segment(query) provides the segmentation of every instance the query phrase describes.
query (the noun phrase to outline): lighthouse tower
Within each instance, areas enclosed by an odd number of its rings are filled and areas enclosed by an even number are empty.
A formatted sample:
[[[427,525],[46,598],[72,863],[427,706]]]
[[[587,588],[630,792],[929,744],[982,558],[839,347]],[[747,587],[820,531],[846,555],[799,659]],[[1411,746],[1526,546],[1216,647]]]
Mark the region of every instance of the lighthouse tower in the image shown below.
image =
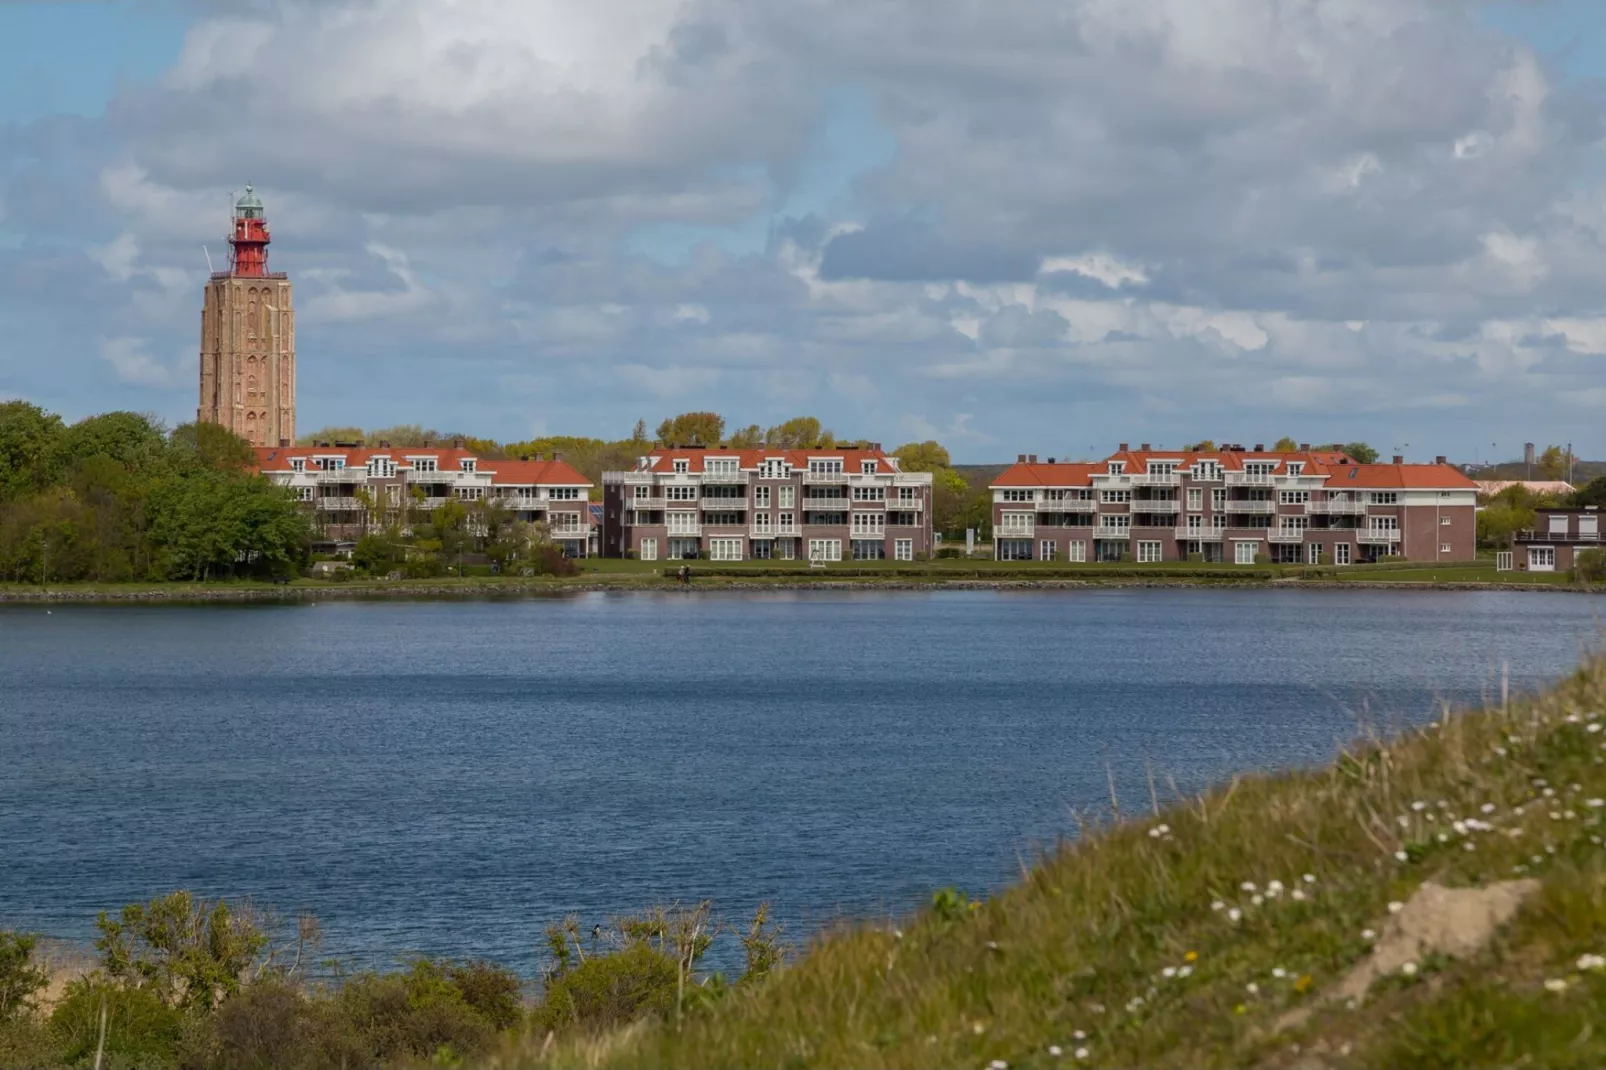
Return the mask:
[[[250,185],[234,206],[228,271],[214,273],[207,283],[202,313],[198,421],[220,424],[257,446],[290,445],[295,439],[295,343],[291,285],[286,274],[268,272],[268,246],[271,240],[263,204]]]

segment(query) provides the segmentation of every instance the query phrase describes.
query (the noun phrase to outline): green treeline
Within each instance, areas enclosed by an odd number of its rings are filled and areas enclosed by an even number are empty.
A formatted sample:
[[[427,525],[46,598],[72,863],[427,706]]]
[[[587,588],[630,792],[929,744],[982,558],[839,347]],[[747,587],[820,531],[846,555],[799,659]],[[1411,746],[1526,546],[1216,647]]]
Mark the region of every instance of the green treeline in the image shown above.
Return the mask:
[[[0,402],[0,581],[36,583],[201,580],[237,577],[277,577],[295,572],[306,558],[310,537],[309,524],[288,493],[253,472],[251,448],[242,439],[213,424],[186,424],[170,430],[150,417],[128,412],[111,412],[68,425],[58,416],[23,401]]]

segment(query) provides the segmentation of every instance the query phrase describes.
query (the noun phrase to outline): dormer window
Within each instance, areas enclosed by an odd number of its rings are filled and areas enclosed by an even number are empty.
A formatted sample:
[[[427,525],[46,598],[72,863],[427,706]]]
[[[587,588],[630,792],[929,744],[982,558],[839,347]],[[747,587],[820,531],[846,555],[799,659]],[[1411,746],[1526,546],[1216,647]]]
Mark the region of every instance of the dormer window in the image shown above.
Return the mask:
[[[672,463],[673,472],[677,474],[685,474],[689,472],[689,461],[685,459],[675,459]]]
[[[1288,476],[1297,477],[1302,475],[1304,464],[1301,462],[1290,462],[1288,465]]]
[[[290,463],[292,472],[300,473],[305,471],[305,460],[302,458],[293,458]]]
[[[409,458],[412,468],[415,473],[433,473],[437,471],[436,458],[415,457],[417,458]]]
[[[473,458],[465,458],[460,460],[460,470],[467,473],[475,473],[477,461]]]
[[[861,474],[872,475],[877,474],[878,468],[877,462],[873,460],[861,461]]]
[[[1125,462],[1117,461],[1109,463],[1109,475],[1123,475],[1125,471]]]

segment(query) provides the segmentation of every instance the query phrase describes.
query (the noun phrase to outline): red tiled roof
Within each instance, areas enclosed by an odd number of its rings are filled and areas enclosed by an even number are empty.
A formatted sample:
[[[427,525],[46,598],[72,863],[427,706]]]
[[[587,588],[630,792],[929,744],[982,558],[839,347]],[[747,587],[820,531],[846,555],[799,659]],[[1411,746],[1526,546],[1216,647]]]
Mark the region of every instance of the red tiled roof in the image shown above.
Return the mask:
[[[1374,464],[1370,465],[1355,465],[1335,470],[1328,484],[1328,488],[1339,489],[1346,486],[1373,489],[1477,490],[1477,483],[1452,466],[1433,464]]]
[[[570,485],[590,487],[591,483],[579,472],[565,461],[533,461],[481,460],[478,465],[479,471],[493,473],[493,485]]]
[[[259,472],[290,472],[292,459],[344,457],[345,467],[353,469],[365,468],[374,457],[387,457],[406,467],[409,458],[433,458],[441,472],[458,472],[464,459],[475,459],[477,471],[492,474],[492,485],[530,485],[593,486],[588,480],[565,461],[523,461],[484,459],[469,450],[452,447],[255,447],[256,467]]]
[[[896,470],[897,459],[881,450],[837,449],[824,449],[794,450],[757,448],[753,449],[666,449],[650,453],[650,471],[667,473],[673,471],[673,461],[686,459],[688,474],[702,473],[704,458],[737,458],[740,470],[755,470],[764,460],[783,459],[795,469],[806,469],[810,459],[842,459],[845,473],[859,474],[861,462],[876,461],[887,466],[885,471]]]
[[[1043,487],[1092,487],[1091,475],[1107,472],[1107,464],[1068,463],[1018,463],[1009,467],[995,479],[991,485],[998,488]]]

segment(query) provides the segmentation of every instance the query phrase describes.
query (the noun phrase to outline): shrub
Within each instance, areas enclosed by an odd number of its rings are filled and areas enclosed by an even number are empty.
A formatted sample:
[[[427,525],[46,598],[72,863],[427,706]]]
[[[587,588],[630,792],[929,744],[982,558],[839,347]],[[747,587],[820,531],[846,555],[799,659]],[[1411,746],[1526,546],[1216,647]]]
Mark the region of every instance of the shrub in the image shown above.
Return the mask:
[[[557,576],[572,576],[578,574],[579,568],[575,561],[565,556],[560,549],[549,544],[536,547],[531,553],[529,563],[534,575]]]
[[[643,1014],[667,1014],[674,1006],[680,976],[675,960],[647,942],[633,942],[616,951],[582,960],[550,978],[542,1001],[531,1013],[531,1024],[540,1032],[554,1032],[572,1028],[600,1031],[616,1028]]]
[[[510,1029],[519,1023],[523,1015],[521,981],[516,973],[484,961],[472,960],[463,964],[445,963],[445,971],[448,978],[461,994],[465,1004],[498,1031]]]
[[[414,962],[407,972],[396,974],[359,974],[348,979],[325,1000],[319,1001],[319,1065],[359,1070],[405,1060],[430,1059],[445,1053],[458,1057],[471,1056],[489,1049],[497,1033],[489,1021],[469,1005],[443,965],[423,958]]]
[[[315,1064],[314,1056],[318,1048],[317,1033],[320,1023],[313,1005],[291,984],[279,978],[271,978],[248,986],[221,1005],[212,1021],[213,1059],[206,1060],[225,1070],[274,1070]]]
[[[103,958],[103,967],[111,979],[142,986],[168,1007],[209,1010],[223,997],[239,990],[242,976],[253,966],[269,941],[252,909],[231,909],[223,899],[214,903],[195,899],[185,890],[141,904],[127,905],[115,921],[102,911],[96,923],[101,935],[94,941]]]
[[[152,988],[120,986],[100,974],[72,982],[50,1018],[50,1029],[60,1046],[63,1061],[72,1065],[92,1063],[101,1042],[103,1008],[105,1015],[104,1051],[108,1067],[166,1068],[177,1065],[179,1047],[185,1036],[185,1015],[164,1003]]]
[[[964,557],[964,552],[956,547],[944,547],[935,551],[934,557],[938,559],[958,559]]]
[[[33,963],[33,953],[37,945],[37,937],[6,930],[0,932],[0,1025],[13,1020],[32,1008],[34,995],[46,985],[48,978],[47,972]]]
[[[1583,583],[1594,583],[1606,580],[1606,549],[1592,548],[1575,552],[1573,575],[1576,580]]]

